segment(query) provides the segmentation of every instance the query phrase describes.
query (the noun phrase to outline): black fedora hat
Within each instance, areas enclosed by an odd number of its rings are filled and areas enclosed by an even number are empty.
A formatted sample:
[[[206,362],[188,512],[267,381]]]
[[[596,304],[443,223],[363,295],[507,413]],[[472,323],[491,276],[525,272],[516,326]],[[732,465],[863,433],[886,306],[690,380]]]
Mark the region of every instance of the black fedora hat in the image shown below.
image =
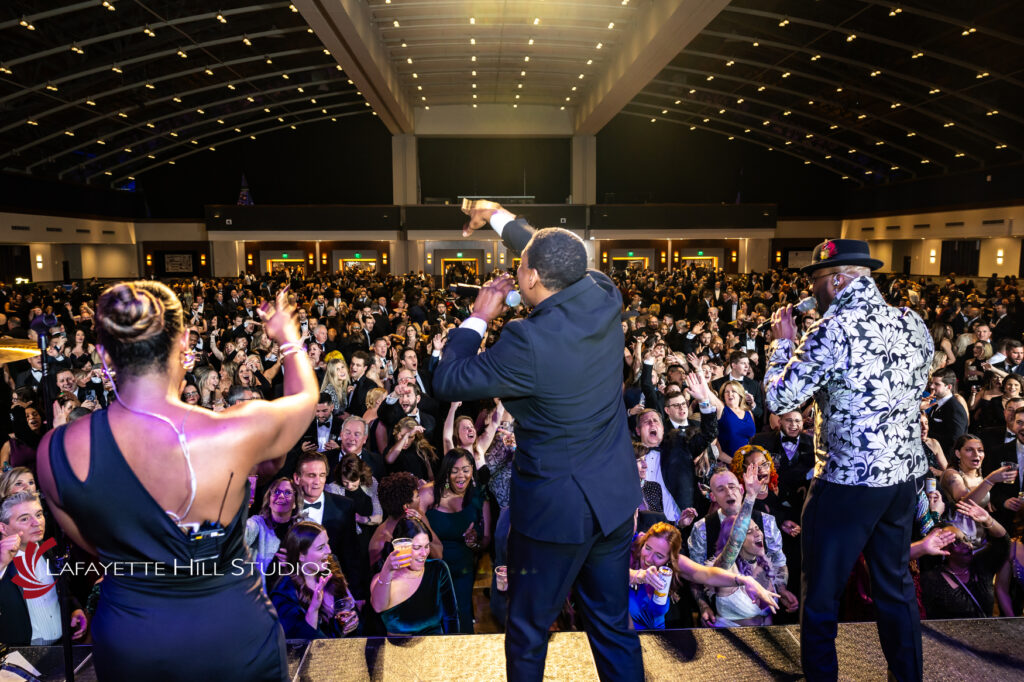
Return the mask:
[[[849,266],[863,266],[874,270],[882,267],[883,262],[870,256],[869,244],[865,241],[853,239],[828,239],[815,247],[810,264],[801,268],[802,272],[806,274],[826,267]]]

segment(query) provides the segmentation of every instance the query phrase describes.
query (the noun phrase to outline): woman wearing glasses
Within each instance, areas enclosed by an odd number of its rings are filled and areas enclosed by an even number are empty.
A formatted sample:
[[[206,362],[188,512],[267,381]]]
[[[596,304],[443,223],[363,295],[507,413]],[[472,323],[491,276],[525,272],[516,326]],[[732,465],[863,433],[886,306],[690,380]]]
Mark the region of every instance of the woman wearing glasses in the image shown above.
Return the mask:
[[[284,561],[282,546],[289,530],[299,514],[299,491],[292,480],[284,476],[274,481],[266,491],[259,514],[247,518],[245,532],[245,542],[249,547],[256,567],[260,570],[264,591],[267,592],[267,572],[271,573],[273,583],[277,573],[269,568],[276,555],[279,563]]]

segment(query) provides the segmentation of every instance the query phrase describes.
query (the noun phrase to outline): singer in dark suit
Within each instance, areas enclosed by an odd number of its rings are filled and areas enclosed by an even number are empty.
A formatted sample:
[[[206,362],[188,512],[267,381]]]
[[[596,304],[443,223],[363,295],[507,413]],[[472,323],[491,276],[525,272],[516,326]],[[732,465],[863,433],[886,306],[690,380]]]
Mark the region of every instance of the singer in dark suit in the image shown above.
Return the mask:
[[[446,401],[483,399],[498,396],[516,420],[517,449],[511,483],[511,531],[508,543],[509,605],[505,644],[508,680],[542,680],[550,627],[571,588],[575,586],[600,679],[641,680],[644,675],[639,641],[628,617],[628,564],[634,512],[641,502],[640,484],[621,394],[621,366],[624,343],[620,320],[622,301],[618,289],[604,273],[586,270],[586,252],[581,239],[564,229],[552,228],[537,231],[496,204],[472,209],[466,233],[490,223],[510,249],[523,254],[517,276],[523,301],[534,308],[529,317],[506,323],[497,342],[482,354],[476,354],[490,321],[501,314],[513,281],[506,275],[488,283],[477,296],[471,317],[451,333],[433,381],[437,398]]]

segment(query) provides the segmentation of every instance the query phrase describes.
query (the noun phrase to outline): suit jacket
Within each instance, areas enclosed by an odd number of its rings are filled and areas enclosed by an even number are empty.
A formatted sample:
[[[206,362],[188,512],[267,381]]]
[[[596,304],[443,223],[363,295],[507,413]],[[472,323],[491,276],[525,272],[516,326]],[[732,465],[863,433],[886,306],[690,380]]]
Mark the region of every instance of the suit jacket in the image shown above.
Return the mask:
[[[792,520],[799,523],[804,500],[809,483],[807,475],[814,467],[815,460],[813,437],[806,433],[801,433],[798,437],[796,453],[792,460],[788,458],[783,447],[781,432],[762,432],[752,437],[751,444],[763,447],[770,453],[778,475],[779,501],[785,512],[782,516],[784,520]]]
[[[394,426],[406,415],[397,401],[389,405],[386,401],[378,409],[378,416],[385,425],[389,436],[389,448],[394,442],[392,434]],[[436,419],[424,409],[423,402],[426,396],[421,396],[421,401],[419,407],[419,421],[424,430],[424,436],[436,449],[440,442],[440,435],[436,428]]]
[[[620,320],[623,299],[613,281],[602,272],[590,271],[580,279],[539,303],[528,317],[507,322],[496,343],[479,355],[480,335],[468,327],[451,331],[446,348],[433,378],[435,395],[440,401],[475,400],[499,396],[516,420],[517,451],[511,478],[511,522],[516,531],[539,541],[582,544],[587,538],[584,517],[588,506],[600,530],[608,534],[632,516],[642,500],[641,491],[622,395],[621,372],[624,341]],[[522,252],[534,231],[524,220],[513,220],[503,228],[503,242],[515,252]]]
[[[346,411],[350,414],[360,416],[364,414],[366,410],[366,398],[369,391],[377,386],[374,382],[364,375],[363,377],[356,382]]]
[[[986,476],[993,471],[998,468],[1001,460],[998,456],[1006,443],[1007,428],[1000,426],[988,427],[976,431],[983,444],[986,455],[982,463],[982,475]],[[953,453],[944,453],[949,461]],[[1010,444],[1014,443],[1011,439]]]
[[[991,492],[991,502],[995,511],[993,515],[1007,530],[1013,528],[1015,513],[1005,508],[1004,503],[1009,499],[1018,495],[1021,483],[1019,475],[1013,485],[1002,483],[993,486]],[[992,459],[992,469],[998,468],[1003,461],[1012,462],[1019,462],[1015,441],[1002,445],[998,450],[986,454],[985,461]]]
[[[687,437],[686,433],[679,429],[669,430],[661,446],[661,473],[666,487],[681,510],[695,506],[697,495],[696,477],[694,460],[703,453],[718,434],[718,421],[715,411],[700,414],[700,430],[691,437]]]
[[[362,560],[361,547],[357,534],[355,502],[347,497],[325,492],[322,523],[327,533],[332,552],[337,558],[355,599],[368,598],[368,568]]]
[[[929,436],[937,440],[949,459],[953,454],[953,444],[958,436],[967,432],[968,424],[968,416],[966,411],[955,396],[951,396],[942,406],[934,408],[929,416]]]
[[[18,574],[14,561],[8,565],[0,584],[0,642],[13,646],[28,646],[32,638],[32,630],[30,618],[22,588],[13,583],[13,578]],[[82,607],[72,595],[68,595],[69,601],[69,614]],[[65,579],[62,575],[56,578],[57,585],[56,589],[66,590]],[[52,563],[53,549],[45,555],[48,561]]]
[[[317,422],[315,416],[310,425],[305,432],[299,442],[300,447],[303,442],[310,441],[316,444],[318,439]],[[332,420],[329,431],[329,440],[332,440],[340,444],[340,433],[343,421],[342,419],[335,417]]]

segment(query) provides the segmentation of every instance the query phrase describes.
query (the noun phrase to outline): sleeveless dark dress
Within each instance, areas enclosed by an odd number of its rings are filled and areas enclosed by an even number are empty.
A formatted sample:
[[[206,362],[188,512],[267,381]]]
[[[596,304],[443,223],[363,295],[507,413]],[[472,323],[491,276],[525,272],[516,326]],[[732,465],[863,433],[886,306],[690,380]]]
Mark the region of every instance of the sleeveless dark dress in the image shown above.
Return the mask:
[[[64,448],[64,426],[52,435],[49,454],[52,471],[62,507],[75,520],[84,537],[95,546],[101,562],[115,562],[118,570],[108,569],[101,585],[99,603],[91,625],[95,666],[99,680],[279,680],[288,680],[284,635],[272,605],[262,591],[258,569],[254,569],[244,541],[245,502],[230,521],[223,537],[191,541],[172,521],[129,468],[114,439],[105,409],[91,415],[89,473],[82,483],[70,468]]]

